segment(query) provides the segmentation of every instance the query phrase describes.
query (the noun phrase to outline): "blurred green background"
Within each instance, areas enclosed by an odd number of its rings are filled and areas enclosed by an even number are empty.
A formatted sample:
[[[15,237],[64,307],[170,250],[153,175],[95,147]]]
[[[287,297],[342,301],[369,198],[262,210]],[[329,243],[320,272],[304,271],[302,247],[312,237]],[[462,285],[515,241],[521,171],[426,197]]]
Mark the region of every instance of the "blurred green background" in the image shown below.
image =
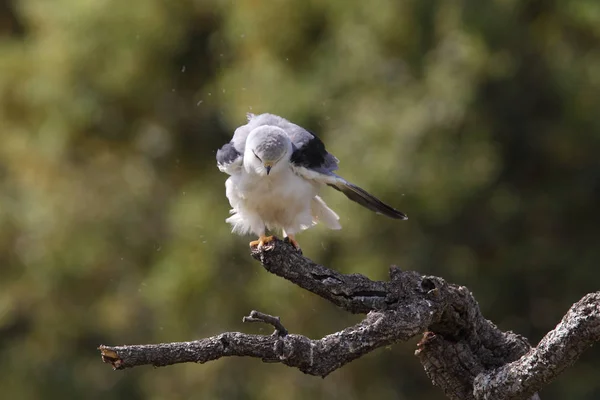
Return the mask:
[[[188,364],[156,369],[146,366],[116,373],[101,361],[96,346],[190,340],[229,331],[271,333],[271,327],[242,324],[241,320],[252,308],[280,316],[290,331],[318,338],[361,320],[263,270],[248,254],[249,237],[234,236],[225,222],[229,208],[224,192],[225,175],[216,170],[215,152],[245,120],[246,112],[279,114],[316,132],[341,161],[341,174],[410,215],[401,223],[371,213],[329,189],[322,195],[340,215],[344,230],[330,231],[318,226],[298,236],[306,256],[335,269],[385,280],[390,264],[442,277],[471,288],[486,316],[502,328],[524,334],[535,345],[577,299],[599,288],[600,274],[600,4],[597,0],[561,1],[474,0],[274,1],[242,0],[0,0],[0,393],[7,399],[444,399],[442,392],[431,384],[413,354],[416,340],[379,350],[342,368],[323,380],[286,367],[250,359],[225,359],[203,365]],[[541,393],[543,399],[600,399],[598,346]]]

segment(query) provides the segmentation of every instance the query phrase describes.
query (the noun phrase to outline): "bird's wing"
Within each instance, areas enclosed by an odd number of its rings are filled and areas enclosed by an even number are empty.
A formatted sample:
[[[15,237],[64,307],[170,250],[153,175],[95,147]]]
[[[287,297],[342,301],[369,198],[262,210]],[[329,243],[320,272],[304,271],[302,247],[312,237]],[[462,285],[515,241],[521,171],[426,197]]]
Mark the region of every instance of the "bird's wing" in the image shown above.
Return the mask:
[[[316,135],[305,129],[286,121],[289,125],[285,130],[294,145],[294,150],[290,161],[292,169],[296,174],[306,179],[313,180],[322,184],[325,184],[341,192],[349,199],[377,213],[396,219],[407,219],[406,215],[381,201],[363,189],[347,181],[333,172],[338,169],[338,161],[336,157],[327,152],[323,143]]]
[[[391,218],[405,220],[409,218],[403,213],[388,205],[369,193],[363,189],[353,184],[338,176],[337,175],[335,183],[326,183],[331,187],[343,193],[346,197],[355,202],[379,214],[381,214]]]
[[[247,138],[253,128],[248,124],[237,127],[230,142],[221,147],[217,152],[216,157],[217,163],[219,170],[230,175],[240,171],[243,164],[243,156]],[[254,118],[254,114],[249,113],[247,116],[249,122]]]
[[[222,146],[218,151],[216,155],[217,165],[220,171],[224,172],[230,175],[232,175],[240,170],[243,164],[243,152],[238,151],[234,145],[233,141],[232,141]]]
[[[383,202],[363,189],[347,181],[338,175],[332,172],[321,171],[292,163],[292,170],[298,175],[306,179],[313,180],[322,184],[325,184],[343,193],[349,199],[359,204],[368,209],[391,218],[405,220],[409,218],[406,215]]]

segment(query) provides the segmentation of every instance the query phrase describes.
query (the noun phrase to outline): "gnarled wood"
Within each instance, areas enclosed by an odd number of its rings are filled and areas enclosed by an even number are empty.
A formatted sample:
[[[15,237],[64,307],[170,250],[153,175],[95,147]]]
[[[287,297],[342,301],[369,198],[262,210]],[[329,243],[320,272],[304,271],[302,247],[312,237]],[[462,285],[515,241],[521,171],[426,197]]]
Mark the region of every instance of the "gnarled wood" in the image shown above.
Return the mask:
[[[278,317],[254,311],[243,320],[250,322],[265,322],[277,328],[273,335],[254,335],[232,332],[194,341],[151,345],[99,346],[103,360],[118,369],[144,365],[162,366],[186,362],[202,363],[227,356],[246,356],[259,358],[266,362],[277,362],[300,369],[304,373],[323,377],[351,361],[377,348],[424,334],[416,352],[430,378],[450,399],[520,399],[537,398],[535,393],[575,362],[579,355],[600,338],[600,292],[590,293],[571,308],[557,327],[546,335],[537,347],[532,348],[524,337],[512,332],[503,332],[482,316],[478,304],[467,288],[445,282],[442,278],[421,275],[415,272],[405,272],[396,267],[390,268],[390,281],[373,281],[360,274],[345,275],[317,264],[304,257],[289,244],[275,239],[268,247],[251,252],[266,270],[288,280],[352,313],[368,314],[359,324],[314,341],[302,335],[289,334]]]

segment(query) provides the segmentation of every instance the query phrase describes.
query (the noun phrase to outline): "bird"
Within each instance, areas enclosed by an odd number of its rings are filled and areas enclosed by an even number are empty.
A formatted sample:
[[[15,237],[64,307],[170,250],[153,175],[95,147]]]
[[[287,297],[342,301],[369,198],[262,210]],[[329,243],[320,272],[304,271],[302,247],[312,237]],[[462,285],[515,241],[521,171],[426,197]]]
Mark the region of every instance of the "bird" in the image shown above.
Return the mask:
[[[407,220],[407,215],[386,204],[363,189],[349,182],[337,174],[339,160],[327,151],[323,142],[313,133],[277,115],[266,113],[247,115],[247,123],[237,128],[230,142],[225,144],[217,152],[216,157],[218,169],[230,176],[225,182],[226,194],[231,206],[230,217],[225,221],[232,225],[232,232],[243,235],[253,232],[259,239],[250,242],[250,248],[262,248],[275,239],[265,233],[280,230],[285,238],[298,250],[300,249],[296,234],[320,222],[330,229],[341,229],[338,216],[318,195],[321,187],[328,186],[341,192],[349,199],[372,211],[394,219]]]

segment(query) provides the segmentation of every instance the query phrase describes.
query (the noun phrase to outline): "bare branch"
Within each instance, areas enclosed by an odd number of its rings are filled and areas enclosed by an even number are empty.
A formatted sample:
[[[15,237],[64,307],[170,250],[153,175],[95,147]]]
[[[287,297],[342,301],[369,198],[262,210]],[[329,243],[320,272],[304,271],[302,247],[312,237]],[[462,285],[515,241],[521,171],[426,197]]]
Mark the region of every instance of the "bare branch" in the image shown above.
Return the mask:
[[[515,361],[493,370],[482,373],[475,380],[474,391],[476,398],[485,399],[526,399],[554,379],[568,367],[572,365],[585,350],[600,340],[600,292],[595,292],[587,295],[571,307],[560,323],[541,340],[537,347],[530,350],[526,355]]]
[[[299,369],[304,373],[323,377],[351,361],[379,347],[385,346],[397,340],[399,335],[405,341],[419,332],[420,326],[427,323],[415,315],[415,320],[402,321],[396,312],[379,313],[373,312],[358,324],[318,340],[312,340],[302,335],[288,334],[284,336],[274,335],[255,335],[233,332],[194,341],[158,344],[154,345],[99,346],[103,361],[111,364],[114,369],[123,369],[143,365],[163,366],[188,362],[202,363],[230,356],[243,356],[259,358],[266,362],[279,362]]]
[[[517,399],[538,398],[535,393],[573,363],[585,349],[600,339],[600,292],[590,294],[574,305],[559,325],[544,338],[533,350],[525,338],[512,332],[503,332],[482,316],[478,304],[466,287],[446,283],[442,278],[421,275],[415,272],[404,272],[395,266],[390,269],[390,281],[372,281],[360,274],[345,275],[317,264],[304,257],[289,244],[276,240],[267,248],[252,252],[252,256],[261,262],[266,270],[288,280],[353,313],[369,314],[358,324],[315,341],[301,335],[289,334],[278,317],[254,311],[243,321],[268,323],[276,328],[275,334],[268,336],[233,332],[195,341],[152,345],[99,346],[103,360],[118,370],[140,365],[161,366],[185,362],[205,362],[228,356],[246,356],[259,358],[266,362],[279,362],[312,375],[322,376],[375,349],[425,333],[416,352],[430,378],[450,399]]]
[[[289,333],[286,329],[282,324],[279,317],[268,315],[252,309],[249,316],[244,317],[242,320],[244,322],[259,322],[266,323],[272,325],[276,329],[274,334],[282,337],[287,335]]]
[[[389,282],[372,281],[360,274],[345,275],[322,266],[303,256],[290,245],[279,240],[273,242],[269,249],[262,251],[255,248],[252,252],[252,256],[263,264],[266,270],[290,281],[301,287],[314,293],[352,313],[366,313],[372,310],[382,310],[393,309],[399,298],[390,291]]]

